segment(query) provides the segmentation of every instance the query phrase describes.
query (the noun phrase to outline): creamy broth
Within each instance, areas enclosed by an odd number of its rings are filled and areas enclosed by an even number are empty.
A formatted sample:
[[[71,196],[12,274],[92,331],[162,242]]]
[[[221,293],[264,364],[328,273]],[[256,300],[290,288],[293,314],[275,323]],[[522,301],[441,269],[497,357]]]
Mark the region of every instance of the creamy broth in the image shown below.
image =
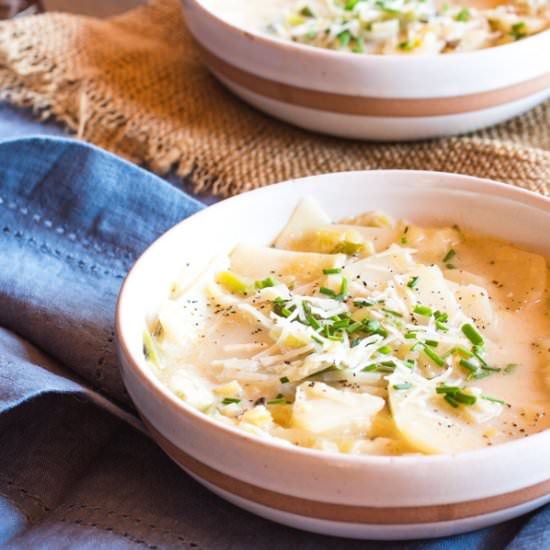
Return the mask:
[[[550,427],[550,302],[548,292],[548,268],[544,258],[495,239],[482,237],[457,227],[425,228],[373,212],[334,224],[312,199],[302,201],[272,247],[239,244],[228,257],[216,258],[198,278],[177,281],[144,338],[144,350],[156,375],[174,394],[216,420],[279,443],[353,454],[449,453],[481,448],[534,434]]]
[[[411,55],[416,54],[434,54],[470,51],[514,42],[550,28],[550,0],[503,0],[472,2],[441,2],[437,0],[360,0],[353,2],[346,0],[264,0],[257,2],[246,0],[201,0],[205,6],[220,17],[235,25],[253,32],[262,32],[281,39],[321,48],[354,53]]]

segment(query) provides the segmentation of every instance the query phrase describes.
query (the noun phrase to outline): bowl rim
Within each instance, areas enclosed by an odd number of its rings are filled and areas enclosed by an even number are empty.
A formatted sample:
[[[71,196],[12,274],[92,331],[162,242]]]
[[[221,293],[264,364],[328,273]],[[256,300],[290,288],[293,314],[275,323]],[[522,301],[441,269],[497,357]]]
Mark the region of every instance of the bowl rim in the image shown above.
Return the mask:
[[[475,461],[479,459],[489,460],[505,450],[520,450],[527,445],[529,447],[543,443],[550,444],[550,428],[524,438],[520,438],[484,448],[453,453],[426,455],[352,455],[283,444],[275,438],[261,438],[231,425],[227,425],[215,420],[177,397],[155,375],[153,371],[136,359],[126,341],[123,320],[128,289],[134,272],[146,262],[151,250],[161,241],[168,240],[191,220],[195,223],[204,217],[210,217],[219,209],[227,208],[244,197],[275,193],[280,189],[319,179],[344,178],[351,175],[359,176],[361,174],[367,176],[371,174],[398,175],[411,178],[411,185],[421,185],[415,182],[416,177],[433,177],[459,181],[473,190],[479,190],[480,185],[489,197],[497,196],[511,199],[527,206],[538,207],[545,206],[550,216],[550,197],[510,184],[463,174],[434,171],[412,170],[362,170],[326,173],[288,180],[256,189],[228,198],[199,211],[179,222],[156,239],[143,251],[126,276],[122,284],[117,298],[115,316],[115,334],[118,351],[126,360],[126,364],[144,385],[166,406],[179,416],[189,416],[192,420],[205,423],[206,427],[224,435],[236,437],[252,445],[307,458],[317,461],[334,461],[349,465],[367,466],[371,464],[396,466],[400,465],[407,466],[420,462],[425,465],[453,460]],[[134,405],[140,410],[138,403]]]
[[[471,51],[446,54],[429,54],[412,56],[395,54],[357,54],[316,47],[271,36],[258,30],[247,29],[224,19],[204,4],[203,0],[182,0],[183,9],[185,10],[185,2],[191,2],[208,17],[224,27],[231,32],[240,34],[255,41],[263,42],[266,46],[282,48],[290,53],[296,53],[300,52],[310,55],[318,55],[327,59],[358,62],[369,63],[381,63],[383,58],[388,63],[402,64],[404,63],[411,64],[411,59],[417,62],[428,61],[441,58],[447,59],[451,58],[457,60],[464,59],[469,60],[472,56],[477,54],[494,55],[495,50],[506,52],[515,47],[521,46],[527,42],[536,39],[543,40],[550,39],[550,28],[517,41],[509,43]]]

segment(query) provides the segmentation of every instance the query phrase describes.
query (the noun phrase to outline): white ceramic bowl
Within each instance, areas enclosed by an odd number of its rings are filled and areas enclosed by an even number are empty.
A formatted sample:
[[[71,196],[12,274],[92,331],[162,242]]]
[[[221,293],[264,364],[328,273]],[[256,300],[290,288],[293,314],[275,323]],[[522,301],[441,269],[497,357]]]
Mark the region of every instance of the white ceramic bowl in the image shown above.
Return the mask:
[[[447,456],[393,457],[355,457],[277,445],[216,422],[182,402],[157,380],[143,356],[142,339],[146,319],[168,295],[170,285],[188,261],[199,267],[215,255],[229,250],[240,241],[268,244],[281,229],[300,197],[313,195],[334,219],[376,209],[423,224],[455,224],[507,239],[550,256],[550,199],[509,186],[465,176],[426,172],[376,171],[333,174],[297,180],[267,187],[218,203],[180,223],[159,239],[139,259],[122,286],[117,308],[116,330],[123,375],[127,389],[154,438],[183,469],[224,498],[255,513],[292,526],[333,535],[379,539],[397,539],[440,536],[467,531],[512,518],[550,501],[550,430],[533,436],[482,450]]]
[[[411,140],[463,133],[498,123],[521,113],[550,97],[550,30],[514,43],[473,52],[431,56],[397,55],[361,55],[330,51],[275,39],[259,32],[251,32],[227,23],[206,7],[203,0],[182,0],[185,19],[206,64],[216,77],[241,98],[261,110],[303,128],[343,137],[379,140]]]

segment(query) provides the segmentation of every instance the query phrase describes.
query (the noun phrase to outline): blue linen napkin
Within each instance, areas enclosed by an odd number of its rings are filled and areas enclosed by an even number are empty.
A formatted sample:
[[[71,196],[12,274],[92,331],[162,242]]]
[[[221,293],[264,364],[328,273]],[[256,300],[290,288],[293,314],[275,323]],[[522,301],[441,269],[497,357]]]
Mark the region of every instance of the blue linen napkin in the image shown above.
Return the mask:
[[[113,344],[113,316],[116,296],[125,273],[144,248],[169,227],[203,207],[200,203],[151,174],[94,147],[76,141],[53,138],[33,138],[0,143],[0,417],[0,545],[11,548],[169,548],[178,546],[219,549],[240,548],[324,548],[429,550],[534,549],[550,548],[550,507],[498,526],[465,535],[430,541],[390,542],[347,541],[296,531],[253,516],[213,496],[176,467],[142,432],[120,380]]]

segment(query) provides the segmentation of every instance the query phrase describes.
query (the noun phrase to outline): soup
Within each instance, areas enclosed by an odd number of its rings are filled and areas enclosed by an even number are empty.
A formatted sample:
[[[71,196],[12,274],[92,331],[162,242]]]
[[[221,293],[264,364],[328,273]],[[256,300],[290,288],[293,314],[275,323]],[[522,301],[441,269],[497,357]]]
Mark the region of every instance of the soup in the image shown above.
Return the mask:
[[[282,39],[316,47],[359,54],[432,54],[470,51],[514,42],[547,29],[550,24],[550,2],[546,0],[515,0],[498,2],[493,7],[484,9],[465,6],[456,2],[444,2],[432,0],[264,0],[260,3],[247,0],[203,0],[204,4],[214,12],[235,25],[254,31],[261,31]]]
[[[372,212],[334,223],[312,199],[303,199],[271,247],[239,243],[228,257],[215,258],[199,276],[182,275],[144,334],[144,351],[153,372],[176,396],[217,421],[280,444],[351,454],[391,455],[452,453],[485,447],[534,434],[550,427],[550,316],[547,263],[543,257],[492,238],[478,235],[459,227],[427,228]]]

